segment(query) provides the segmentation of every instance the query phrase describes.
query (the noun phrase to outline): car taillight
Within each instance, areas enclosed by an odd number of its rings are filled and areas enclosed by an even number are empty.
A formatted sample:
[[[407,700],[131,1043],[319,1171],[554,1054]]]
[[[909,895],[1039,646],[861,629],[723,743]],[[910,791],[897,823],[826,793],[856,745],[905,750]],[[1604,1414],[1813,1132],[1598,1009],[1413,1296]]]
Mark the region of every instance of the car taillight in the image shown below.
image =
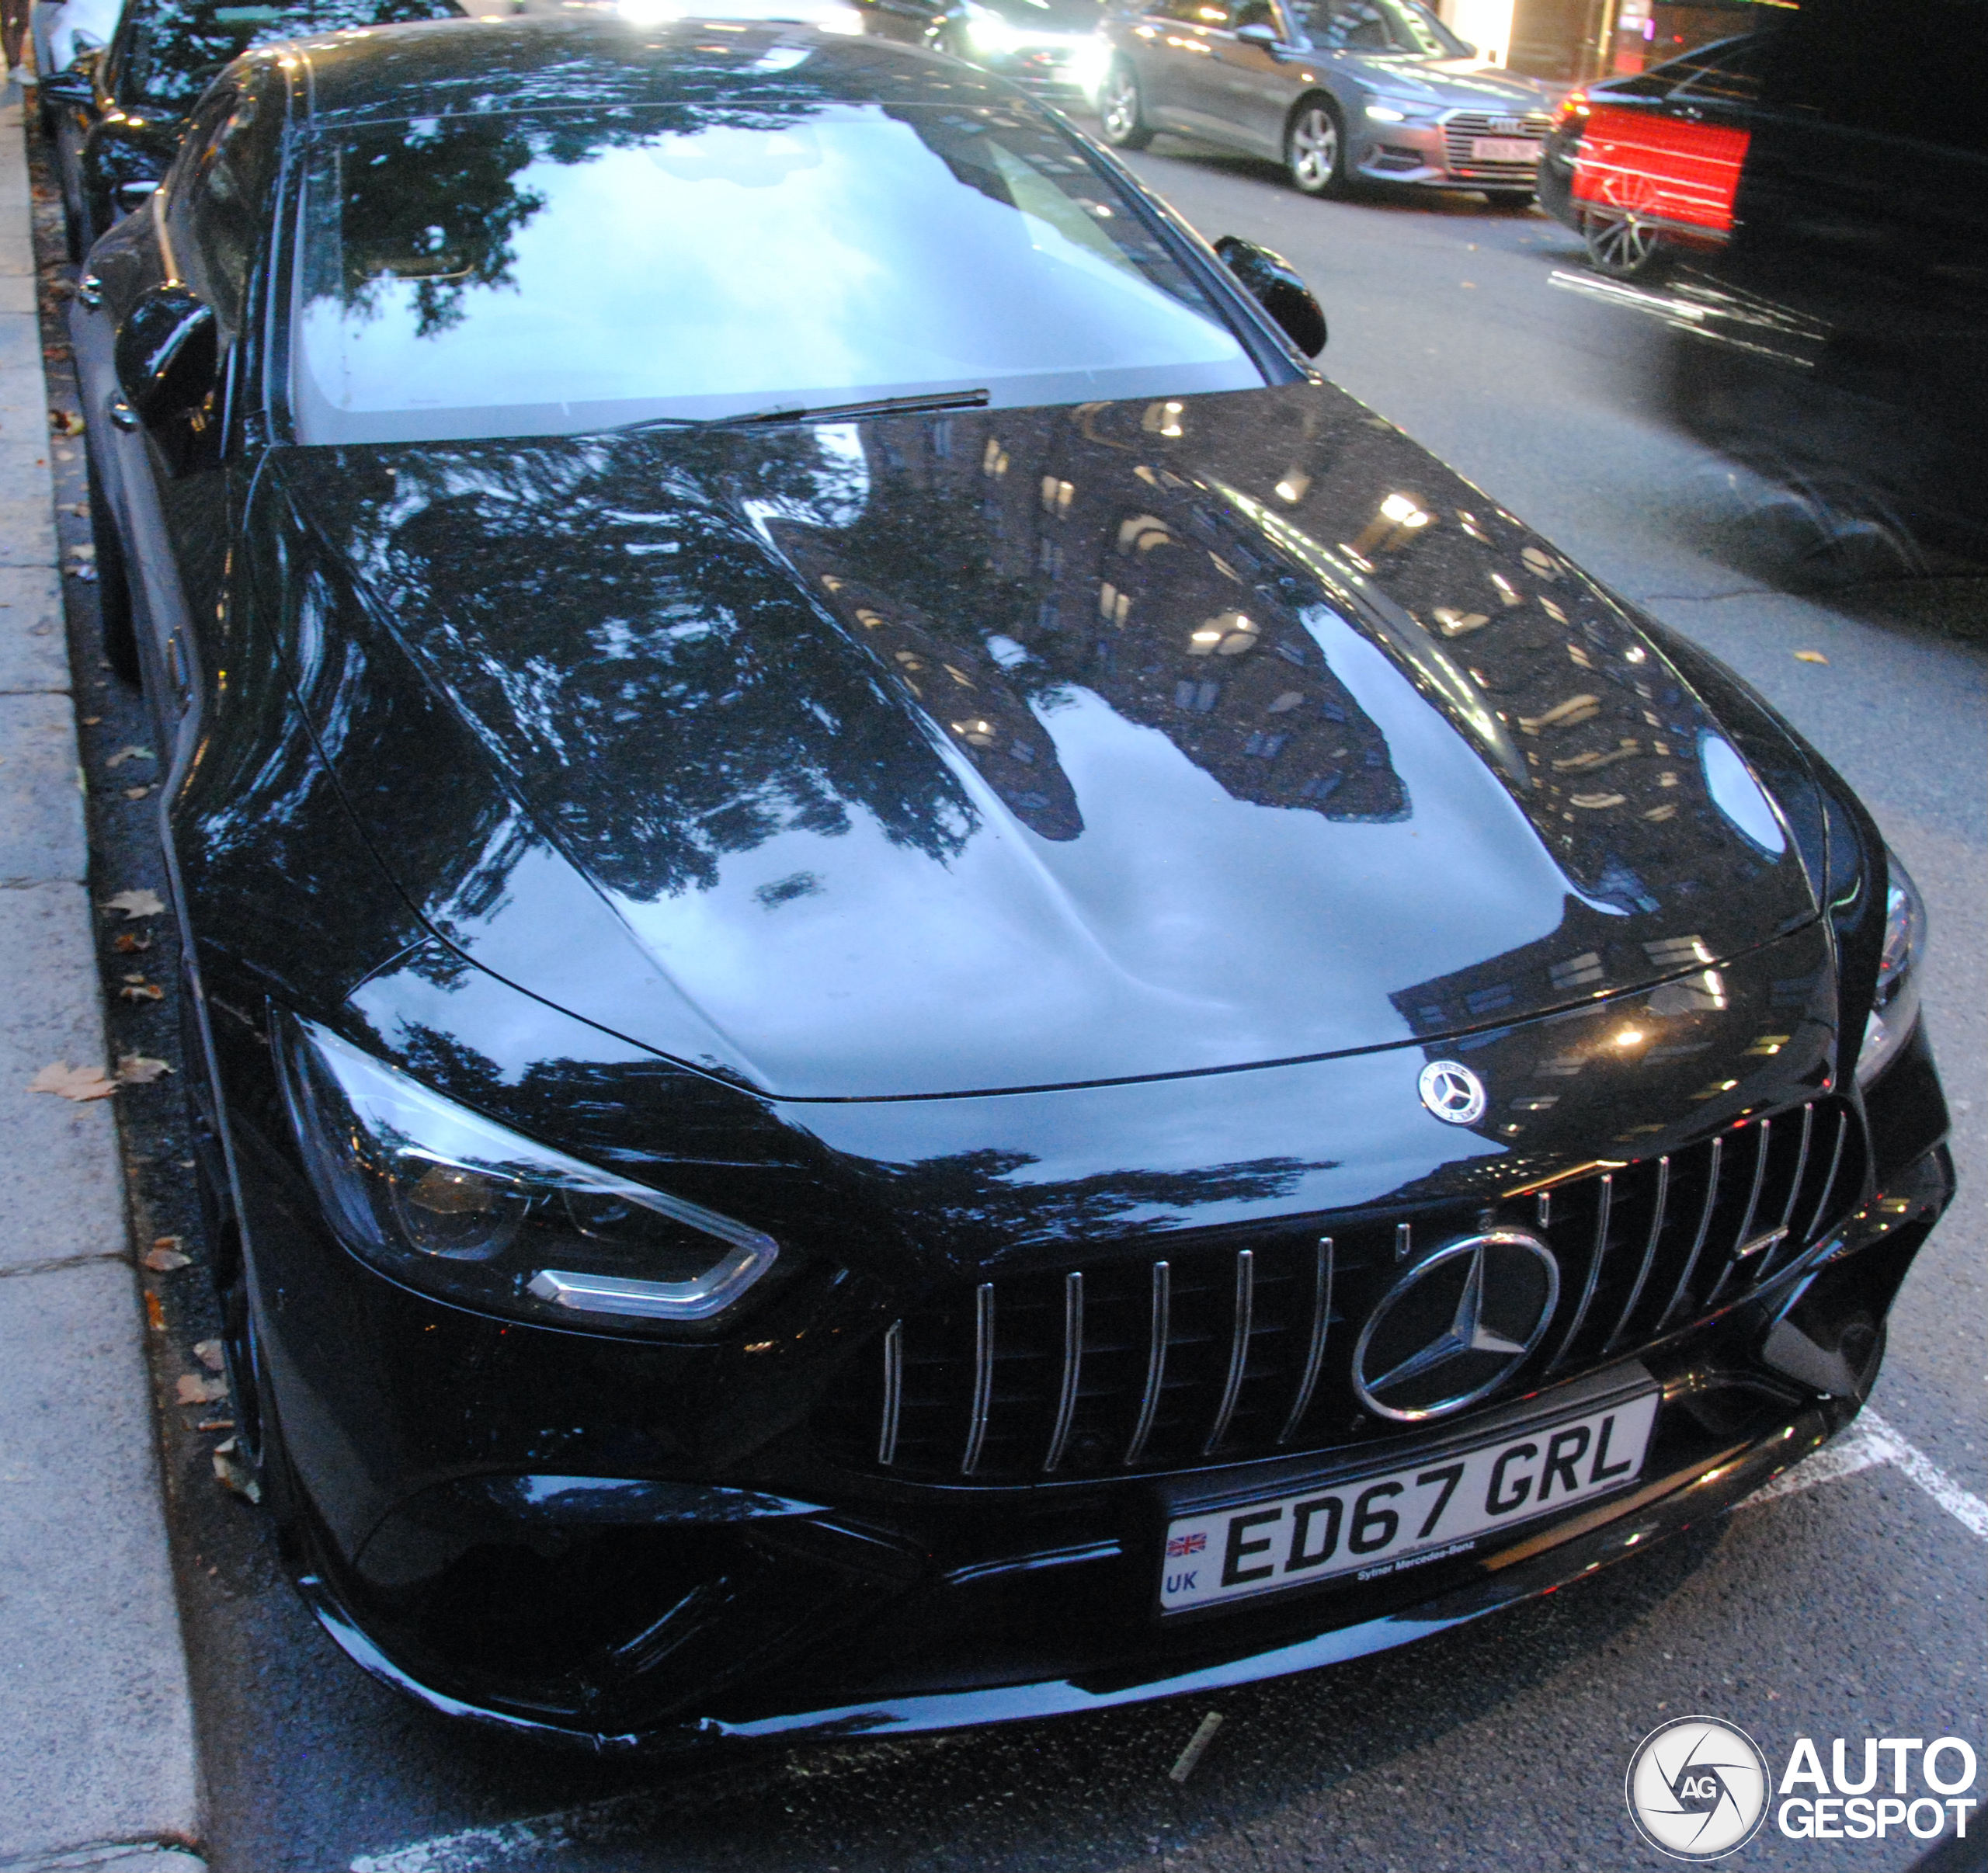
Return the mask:
[[[1586,118],[1589,115],[1590,107],[1586,92],[1577,89],[1567,96],[1560,104],[1553,127],[1556,130],[1567,128],[1577,120]]]

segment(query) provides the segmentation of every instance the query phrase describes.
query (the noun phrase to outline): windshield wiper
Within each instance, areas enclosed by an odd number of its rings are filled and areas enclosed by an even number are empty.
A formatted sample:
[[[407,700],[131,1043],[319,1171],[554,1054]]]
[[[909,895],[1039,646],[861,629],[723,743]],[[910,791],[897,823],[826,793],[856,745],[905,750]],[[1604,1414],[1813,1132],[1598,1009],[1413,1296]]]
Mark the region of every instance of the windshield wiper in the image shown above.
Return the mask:
[[[915,414],[958,408],[985,408],[991,401],[989,391],[981,389],[863,400],[845,404],[811,408],[777,408],[717,419],[712,426],[741,427],[780,423],[838,421],[872,417]]]
[[[643,419],[619,426],[615,433],[634,433],[655,429],[704,429],[766,426],[777,424],[836,421],[987,407],[992,398],[989,389],[980,389],[862,400],[840,405],[772,408],[712,419],[664,416]]]

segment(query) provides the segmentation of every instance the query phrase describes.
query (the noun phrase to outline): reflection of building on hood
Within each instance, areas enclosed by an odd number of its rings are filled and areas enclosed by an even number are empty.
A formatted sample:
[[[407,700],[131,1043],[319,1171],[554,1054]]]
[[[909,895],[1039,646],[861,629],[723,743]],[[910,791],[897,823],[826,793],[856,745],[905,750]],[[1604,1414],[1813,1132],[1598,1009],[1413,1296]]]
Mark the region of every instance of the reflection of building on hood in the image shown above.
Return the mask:
[[[1336,822],[1390,822],[1407,818],[1409,803],[1381,731],[1335,676],[1297,619],[1262,578],[1265,563],[1229,521],[1194,499],[1192,485],[1166,471],[1133,470],[1074,434],[1062,417],[1017,412],[971,427],[945,421],[865,433],[874,476],[951,495],[947,513],[978,519],[978,556],[1021,598],[1010,616],[937,620],[888,594],[891,572],[817,533],[783,542],[815,580],[830,608],[895,676],[1024,823],[1049,839],[1073,839],[1083,829],[1081,808],[1028,700],[1072,684],[1091,690],[1125,719],[1159,731],[1237,800],[1315,811]]]

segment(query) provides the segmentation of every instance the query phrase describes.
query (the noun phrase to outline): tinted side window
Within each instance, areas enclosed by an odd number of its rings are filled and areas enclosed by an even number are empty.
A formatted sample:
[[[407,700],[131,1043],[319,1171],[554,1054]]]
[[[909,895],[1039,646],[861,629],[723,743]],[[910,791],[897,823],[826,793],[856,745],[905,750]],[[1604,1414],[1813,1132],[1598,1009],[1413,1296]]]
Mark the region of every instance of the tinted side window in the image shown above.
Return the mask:
[[[1671,92],[1674,99],[1730,103],[1750,103],[1758,99],[1761,92],[1761,51],[1757,44],[1751,43],[1722,49],[1719,57],[1706,61],[1698,71]]]
[[[256,158],[260,141],[252,134],[264,104],[255,96],[227,89],[203,101],[169,182],[165,214],[176,259],[192,283],[214,307],[224,328],[237,329],[259,243],[260,181]]]

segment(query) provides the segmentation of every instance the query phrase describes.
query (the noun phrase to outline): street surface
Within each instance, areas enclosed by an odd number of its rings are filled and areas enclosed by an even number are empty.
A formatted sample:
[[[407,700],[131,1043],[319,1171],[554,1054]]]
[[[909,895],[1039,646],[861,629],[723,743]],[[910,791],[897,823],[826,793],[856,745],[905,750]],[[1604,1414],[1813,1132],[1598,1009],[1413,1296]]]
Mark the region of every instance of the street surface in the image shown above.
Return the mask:
[[[1664,370],[1675,340],[1651,320],[1553,283],[1578,264],[1578,243],[1542,215],[1486,212],[1474,196],[1321,204],[1297,196],[1270,168],[1164,140],[1132,164],[1209,237],[1236,232],[1282,251],[1313,284],[1333,328],[1325,368],[1618,589],[1715,649],[1781,706],[1861,791],[1924,888],[1933,920],[1925,1004],[1955,1105],[1963,1197],[1920,1260],[1896,1314],[1876,1411],[1920,1463],[1877,1462],[1691,1533],[1644,1559],[1459,1632],[1357,1666],[1175,1703],[916,1744],[770,1756],[662,1770],[553,1758],[442,1723],[360,1675],[319,1632],[283,1578],[263,1520],[215,1484],[198,1411],[176,1413],[167,1433],[177,1550],[211,1805],[210,1850],[215,1873],[592,1873],[744,1868],[762,1873],[1180,1867],[1211,1873],[1662,1868],[1625,1816],[1621,1778],[1633,1745],[1666,1717],[1705,1711],[1740,1724],[1778,1767],[1797,1736],[1850,1738],[1959,1735],[1983,1746],[1988,1560],[1982,1270],[1988,1187],[1988,579],[1950,566],[1941,578],[1782,591],[1777,582],[1831,570],[1811,515],[1683,433],[1668,418]],[[148,740],[138,705],[105,680],[86,738],[99,895],[161,882],[148,808],[123,796],[158,770],[139,761],[105,773],[112,752]],[[182,1128],[165,1092],[125,1111],[143,1243],[156,1232],[197,1239]],[[1770,1829],[1722,1866],[1896,1873],[1927,1851],[1924,1842],[1787,1841]],[[192,1370],[188,1346],[215,1330],[198,1267],[164,1276],[163,1371]],[[166,1002],[113,1003],[113,1047],[177,1058],[177,1016]],[[1167,1774],[1208,1712],[1224,1720],[1184,1784]],[[58,502],[81,502],[81,452],[57,450]],[[172,984],[171,935],[160,929],[147,974]],[[66,364],[50,358],[50,394],[75,398]],[[71,622],[81,644],[94,621],[85,586]],[[85,540],[87,523],[64,511],[63,540]]]

